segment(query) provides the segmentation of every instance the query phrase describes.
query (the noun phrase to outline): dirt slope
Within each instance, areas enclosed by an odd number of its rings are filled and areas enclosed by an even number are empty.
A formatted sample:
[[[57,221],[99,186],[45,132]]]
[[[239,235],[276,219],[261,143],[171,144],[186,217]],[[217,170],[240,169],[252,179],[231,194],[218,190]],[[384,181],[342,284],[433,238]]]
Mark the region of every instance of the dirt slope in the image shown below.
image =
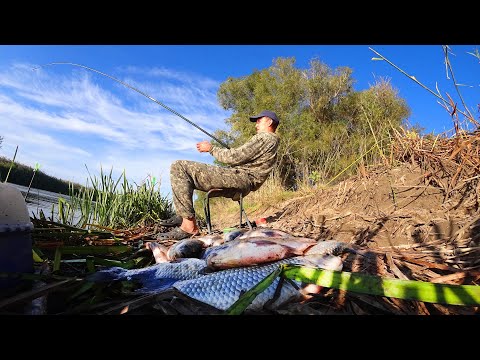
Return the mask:
[[[354,177],[328,189],[322,189],[311,195],[290,200],[261,212],[249,214],[249,220],[267,217],[267,226],[289,232],[295,235],[311,237],[319,240],[332,239],[366,246],[373,248],[394,245],[409,245],[434,240],[448,240],[465,226],[475,222],[478,217],[479,189],[474,189],[468,194],[460,194],[445,201],[443,190],[426,182],[425,173],[419,167],[405,164],[391,169],[378,169],[365,176]],[[238,214],[230,218],[214,219],[214,228],[220,228],[238,225]]]

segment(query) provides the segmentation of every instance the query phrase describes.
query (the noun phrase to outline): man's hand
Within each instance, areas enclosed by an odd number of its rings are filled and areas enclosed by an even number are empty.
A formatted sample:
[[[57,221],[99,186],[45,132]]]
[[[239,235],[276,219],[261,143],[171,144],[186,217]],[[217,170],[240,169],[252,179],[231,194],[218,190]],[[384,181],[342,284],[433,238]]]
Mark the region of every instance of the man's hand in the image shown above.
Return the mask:
[[[212,146],[209,141],[203,141],[196,144],[197,150],[200,152],[209,152],[211,150]]]

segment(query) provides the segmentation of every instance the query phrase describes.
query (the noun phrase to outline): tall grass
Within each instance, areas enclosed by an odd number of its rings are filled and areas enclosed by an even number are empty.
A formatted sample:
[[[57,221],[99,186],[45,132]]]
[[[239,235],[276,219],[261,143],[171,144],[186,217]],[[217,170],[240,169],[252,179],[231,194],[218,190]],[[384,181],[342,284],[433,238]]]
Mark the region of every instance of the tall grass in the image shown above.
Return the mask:
[[[298,196],[298,192],[290,190],[286,190],[282,185],[281,177],[276,175],[277,173],[273,172],[261,187],[257,191],[251,192],[244,198],[243,203],[244,208],[248,215],[257,211],[258,210],[264,210],[272,206],[277,205],[282,202],[291,198]],[[210,200],[210,208],[214,219],[233,214],[237,214],[239,209],[237,201],[233,201],[228,198],[217,197]],[[204,196],[199,196],[199,198],[195,204],[195,210],[199,219],[204,219],[202,204],[203,206]]]
[[[82,228],[88,228],[95,225],[117,229],[123,229],[143,225],[151,225],[160,219],[172,216],[174,212],[171,201],[160,194],[160,183],[154,183],[148,178],[140,185],[133,185],[128,182],[125,172],[115,181],[112,177],[112,170],[106,175],[101,168],[99,179],[89,173],[90,185],[74,191],[73,185],[69,188],[70,201],[60,197],[58,205],[58,218],[61,223]]]
[[[279,176],[277,172],[274,172],[264,183],[257,191],[252,192],[246,196],[244,201],[247,208],[256,207],[254,204],[262,204],[262,206],[271,206],[299,195],[297,193],[291,190],[286,190],[282,185],[282,181]]]
[[[416,83],[440,100],[438,103],[451,114],[455,129],[457,134],[459,130],[458,113],[464,115],[466,121],[464,130],[472,130],[471,126],[473,125],[473,130],[480,128],[480,123],[473,116],[464,100],[459,88],[461,84],[457,83],[453,69],[449,59],[449,55],[452,51],[448,45],[441,45],[444,53],[444,61],[447,71],[447,78],[452,80],[454,86],[458,97],[465,110],[463,111],[457,107],[457,101],[454,101],[448,93],[446,93],[447,99],[441,95],[440,91],[436,85],[436,92],[429,88],[412,76],[379,53],[372,48],[368,48],[380,58],[372,58],[372,60],[382,60],[390,65]],[[479,58],[478,48],[474,53],[466,52],[469,54]]]

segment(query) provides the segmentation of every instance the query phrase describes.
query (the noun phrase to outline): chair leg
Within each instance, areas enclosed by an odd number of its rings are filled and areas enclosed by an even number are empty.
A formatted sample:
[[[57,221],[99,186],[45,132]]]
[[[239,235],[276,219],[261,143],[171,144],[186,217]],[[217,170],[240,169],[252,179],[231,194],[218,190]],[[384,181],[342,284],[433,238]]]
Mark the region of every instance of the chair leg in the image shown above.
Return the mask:
[[[239,222],[239,228],[241,228],[242,224],[242,218],[243,202],[243,197],[242,193],[240,193],[240,197],[239,202],[238,200],[240,210],[239,215],[240,215],[239,218],[240,219]]]
[[[208,234],[211,234],[211,221],[209,203],[209,196],[210,192],[207,192],[206,197],[204,201],[204,211]]]
[[[204,211],[208,234],[211,234],[212,232],[211,220],[211,216],[209,204],[210,194],[212,192],[222,190],[220,189],[211,189],[211,190],[207,192],[204,202]],[[240,194],[240,200],[238,201],[240,210],[239,214],[240,216],[240,222],[239,226],[241,229],[242,225],[242,216],[244,215],[249,228],[252,231],[253,227],[243,207],[243,196],[244,195]]]
[[[240,224],[239,228],[241,228],[242,224],[242,213],[245,215],[246,221],[250,230],[253,230],[253,228],[251,224],[243,207],[243,196],[244,195],[240,194],[240,200],[237,202],[239,202],[240,210]]]

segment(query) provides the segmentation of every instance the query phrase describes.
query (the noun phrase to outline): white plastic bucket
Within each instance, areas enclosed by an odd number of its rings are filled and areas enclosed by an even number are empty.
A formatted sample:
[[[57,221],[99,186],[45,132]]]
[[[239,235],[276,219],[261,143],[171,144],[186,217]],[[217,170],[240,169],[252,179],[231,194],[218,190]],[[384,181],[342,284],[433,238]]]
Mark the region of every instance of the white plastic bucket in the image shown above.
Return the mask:
[[[29,216],[27,205],[20,191],[11,185],[0,182],[0,272],[10,272],[33,273],[33,266],[32,247],[31,232],[34,228]],[[6,278],[2,276],[0,279],[0,289],[17,285],[20,280],[13,278]]]

